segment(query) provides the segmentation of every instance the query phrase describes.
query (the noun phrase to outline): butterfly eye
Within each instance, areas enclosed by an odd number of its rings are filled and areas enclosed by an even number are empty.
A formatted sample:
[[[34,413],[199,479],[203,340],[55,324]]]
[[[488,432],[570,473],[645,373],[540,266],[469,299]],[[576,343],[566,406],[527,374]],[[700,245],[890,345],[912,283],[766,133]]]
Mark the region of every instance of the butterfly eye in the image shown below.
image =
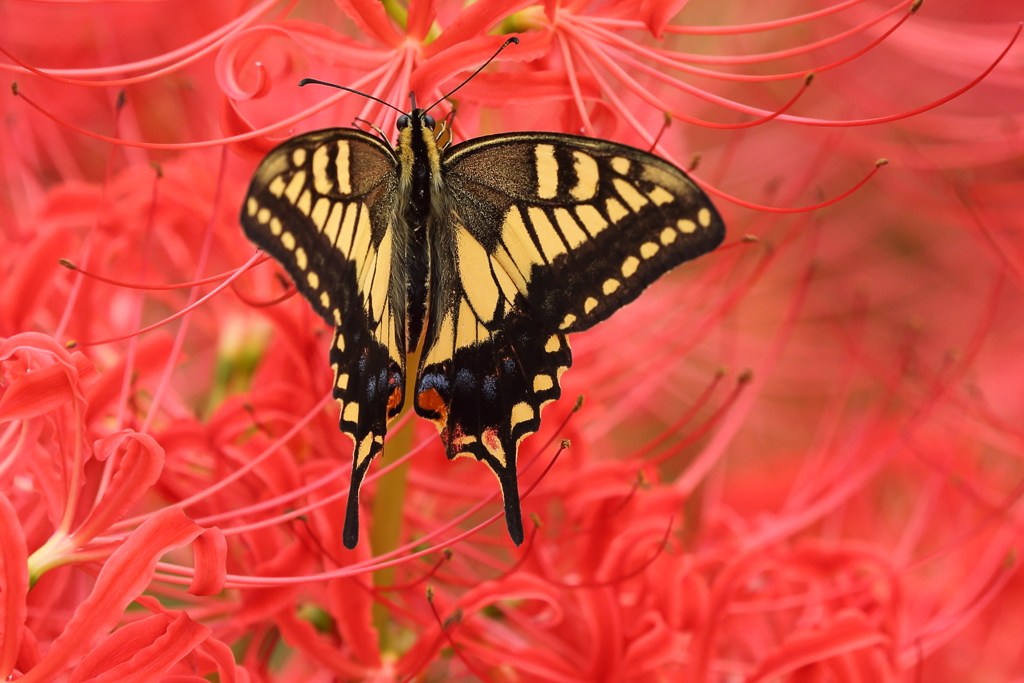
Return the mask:
[[[425,126],[430,129],[434,129],[436,125],[435,119],[428,114],[423,114],[423,121]]]
[[[405,114],[400,115],[396,121],[396,125],[399,130],[406,128],[409,124],[409,116]]]

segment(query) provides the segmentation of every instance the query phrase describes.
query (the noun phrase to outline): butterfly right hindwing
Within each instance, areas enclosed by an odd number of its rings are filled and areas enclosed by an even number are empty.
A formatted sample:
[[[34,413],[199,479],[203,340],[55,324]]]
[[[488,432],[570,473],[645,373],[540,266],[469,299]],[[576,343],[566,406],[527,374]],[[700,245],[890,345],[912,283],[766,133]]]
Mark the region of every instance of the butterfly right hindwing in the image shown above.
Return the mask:
[[[335,327],[329,358],[335,373],[333,396],[340,402],[340,429],[354,441],[352,481],[345,532],[346,545],[355,545],[359,486],[372,458],[382,450],[388,419],[398,414],[404,404],[405,342],[405,237],[396,215],[397,168],[394,153],[381,141],[360,131],[336,128],[299,135],[276,148],[263,160],[253,179],[241,218],[247,237],[285,266],[296,286],[322,318]]]

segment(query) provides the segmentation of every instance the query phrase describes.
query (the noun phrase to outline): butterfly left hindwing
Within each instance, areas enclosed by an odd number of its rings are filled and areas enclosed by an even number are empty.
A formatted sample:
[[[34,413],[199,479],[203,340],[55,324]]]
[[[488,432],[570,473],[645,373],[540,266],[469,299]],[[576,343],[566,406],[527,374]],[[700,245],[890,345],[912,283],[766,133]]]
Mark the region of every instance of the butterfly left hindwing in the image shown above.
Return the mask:
[[[358,488],[372,458],[382,450],[388,420],[399,413],[404,403],[405,375],[405,277],[400,222],[396,220],[397,163],[393,151],[378,139],[355,129],[328,129],[290,139],[270,152],[255,172],[241,217],[248,238],[283,265],[299,290],[324,320],[335,327],[329,358],[335,373],[333,396],[341,403],[340,427],[354,442],[350,512],[345,530],[346,542],[354,545],[358,528],[350,528],[357,521]]]

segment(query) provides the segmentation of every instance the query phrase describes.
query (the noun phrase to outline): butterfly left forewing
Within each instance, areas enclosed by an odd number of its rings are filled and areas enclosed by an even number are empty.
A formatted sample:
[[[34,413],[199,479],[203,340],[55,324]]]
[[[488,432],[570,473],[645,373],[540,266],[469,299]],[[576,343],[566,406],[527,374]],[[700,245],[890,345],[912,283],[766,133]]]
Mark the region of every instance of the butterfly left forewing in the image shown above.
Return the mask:
[[[335,327],[329,358],[335,373],[333,395],[340,402],[340,429],[354,441],[352,483],[344,535],[345,545],[354,547],[358,533],[358,489],[372,458],[382,450],[388,420],[399,413],[404,402],[405,340],[404,237],[396,217],[397,168],[393,152],[379,140],[360,131],[339,128],[313,132],[290,139],[269,153],[255,173],[240,217],[248,238],[283,265],[299,290],[323,319]]]

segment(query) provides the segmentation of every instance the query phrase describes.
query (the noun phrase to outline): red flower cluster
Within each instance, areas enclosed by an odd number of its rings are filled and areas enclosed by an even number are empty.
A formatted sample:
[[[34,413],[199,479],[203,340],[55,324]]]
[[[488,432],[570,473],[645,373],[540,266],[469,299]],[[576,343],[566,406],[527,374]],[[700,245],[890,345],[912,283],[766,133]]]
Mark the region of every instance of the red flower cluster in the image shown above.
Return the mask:
[[[1018,616],[1022,418],[1024,242],[1021,232],[1024,78],[1013,8],[961,0],[799,0],[788,16],[757,0],[551,0],[264,2],[226,7],[140,2],[8,3],[0,27],[0,69],[18,83],[0,103],[0,663],[0,677],[29,681],[638,681],[983,681],[1024,677]],[[493,478],[477,462],[446,462],[433,426],[406,416],[392,426],[383,461],[366,477],[362,543],[351,552],[340,541],[352,446],[338,431],[327,353],[329,333],[278,269],[245,241],[236,217],[255,162],[278,141],[304,130],[351,124],[393,131],[396,112],[350,93],[295,87],[301,77],[330,79],[400,106],[442,98],[511,34],[521,41],[446,102],[457,140],[493,132],[539,129],[582,133],[649,148],[695,173],[723,210],[730,234],[720,251],[667,277],[608,322],[573,339],[575,362],[539,433],[524,443],[520,470],[528,537],[518,550],[505,537]]]

